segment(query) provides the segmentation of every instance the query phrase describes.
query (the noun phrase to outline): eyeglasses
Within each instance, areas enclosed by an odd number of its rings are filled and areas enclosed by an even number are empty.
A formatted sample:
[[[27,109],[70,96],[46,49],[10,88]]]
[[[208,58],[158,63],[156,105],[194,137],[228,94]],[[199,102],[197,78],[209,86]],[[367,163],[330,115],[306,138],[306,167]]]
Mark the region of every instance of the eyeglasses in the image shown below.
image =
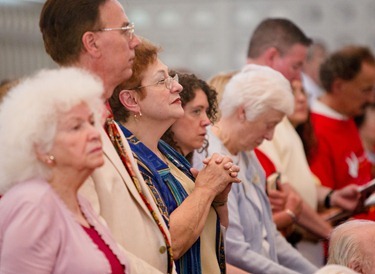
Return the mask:
[[[135,27],[134,23],[130,23],[126,26],[115,28],[107,28],[99,29],[98,31],[102,32],[113,31],[122,31],[123,34],[127,35],[130,40],[132,40],[134,36]]]
[[[165,85],[165,87],[170,90],[171,90],[173,85],[173,81],[179,82],[179,78],[177,72],[174,77],[170,76],[169,76],[164,79],[160,80],[157,82],[153,84],[142,86],[140,86],[133,89],[138,89],[145,88],[151,86],[161,85]]]

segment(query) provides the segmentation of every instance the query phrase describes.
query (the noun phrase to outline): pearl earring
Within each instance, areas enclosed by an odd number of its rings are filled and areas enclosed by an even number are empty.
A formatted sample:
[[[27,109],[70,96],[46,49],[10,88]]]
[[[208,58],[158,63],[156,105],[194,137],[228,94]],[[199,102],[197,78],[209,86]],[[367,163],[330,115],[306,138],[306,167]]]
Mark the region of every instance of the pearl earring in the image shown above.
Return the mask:
[[[47,158],[46,163],[50,165],[53,165],[51,164],[55,163],[55,157],[52,155],[48,155]]]

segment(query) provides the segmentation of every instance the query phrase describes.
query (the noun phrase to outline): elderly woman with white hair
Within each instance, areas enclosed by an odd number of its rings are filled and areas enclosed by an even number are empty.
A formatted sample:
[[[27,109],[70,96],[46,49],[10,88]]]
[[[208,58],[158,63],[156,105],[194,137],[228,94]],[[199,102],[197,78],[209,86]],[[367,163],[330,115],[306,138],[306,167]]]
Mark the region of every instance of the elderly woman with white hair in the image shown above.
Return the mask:
[[[279,73],[267,67],[255,65],[247,65],[229,81],[225,88],[220,106],[222,116],[219,122],[208,130],[209,155],[215,152],[230,156],[235,164],[240,167],[239,177],[243,183],[233,185],[228,197],[229,225],[226,234],[226,258],[227,262],[248,272],[274,274],[283,273],[314,273],[317,269],[294,249],[276,229],[272,219],[271,208],[265,192],[265,177],[264,172],[252,150],[260,145],[264,139],[271,140],[275,126],[281,121],[286,114],[290,114],[293,110],[294,100],[289,82]]]
[[[104,163],[101,138],[98,129],[102,115],[93,111],[104,109],[102,97],[103,89],[102,82],[83,70],[69,68],[62,68],[53,70],[44,70],[33,76],[22,81],[8,92],[0,108],[0,193],[5,193],[0,202],[0,273],[128,273],[127,260],[111,236],[108,230],[94,213],[89,203],[77,194],[79,188],[95,169]]]

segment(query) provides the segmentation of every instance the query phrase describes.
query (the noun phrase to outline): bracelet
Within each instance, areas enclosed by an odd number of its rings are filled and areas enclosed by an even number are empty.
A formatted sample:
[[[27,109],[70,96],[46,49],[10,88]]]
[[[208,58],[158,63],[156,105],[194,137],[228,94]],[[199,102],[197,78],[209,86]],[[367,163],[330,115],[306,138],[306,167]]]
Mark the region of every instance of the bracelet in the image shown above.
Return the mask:
[[[331,190],[326,196],[324,200],[324,205],[327,209],[331,208],[331,197],[334,191],[335,190]]]
[[[285,209],[285,213],[290,216],[293,221],[294,222],[298,221],[297,220],[297,217],[295,213],[291,210],[289,209]]]
[[[213,207],[218,207],[223,206],[227,203],[227,199],[223,201],[213,201],[212,204]]]

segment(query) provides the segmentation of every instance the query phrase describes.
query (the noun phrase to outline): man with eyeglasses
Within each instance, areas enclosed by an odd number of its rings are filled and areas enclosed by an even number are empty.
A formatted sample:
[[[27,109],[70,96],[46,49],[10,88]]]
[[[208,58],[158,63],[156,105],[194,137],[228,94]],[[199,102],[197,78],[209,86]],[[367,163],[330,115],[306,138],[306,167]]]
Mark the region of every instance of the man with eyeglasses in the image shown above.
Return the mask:
[[[105,158],[104,166],[96,170],[90,180],[86,182],[80,192],[89,199],[95,209],[106,221],[115,239],[122,245],[130,259],[130,265],[133,273],[175,273],[175,269],[170,248],[170,234],[156,205],[138,169],[126,140],[111,118],[107,118],[105,128],[101,133]],[[134,25],[128,19],[120,3],[116,0],[47,0],[43,7],[40,17],[40,26],[46,50],[53,60],[62,66],[75,66],[88,70],[102,79],[104,86],[103,98],[107,101],[117,85],[131,77],[134,54],[134,49],[141,42],[134,33]],[[112,142],[121,142],[121,150],[117,152]],[[124,157],[126,165],[121,161]]]

